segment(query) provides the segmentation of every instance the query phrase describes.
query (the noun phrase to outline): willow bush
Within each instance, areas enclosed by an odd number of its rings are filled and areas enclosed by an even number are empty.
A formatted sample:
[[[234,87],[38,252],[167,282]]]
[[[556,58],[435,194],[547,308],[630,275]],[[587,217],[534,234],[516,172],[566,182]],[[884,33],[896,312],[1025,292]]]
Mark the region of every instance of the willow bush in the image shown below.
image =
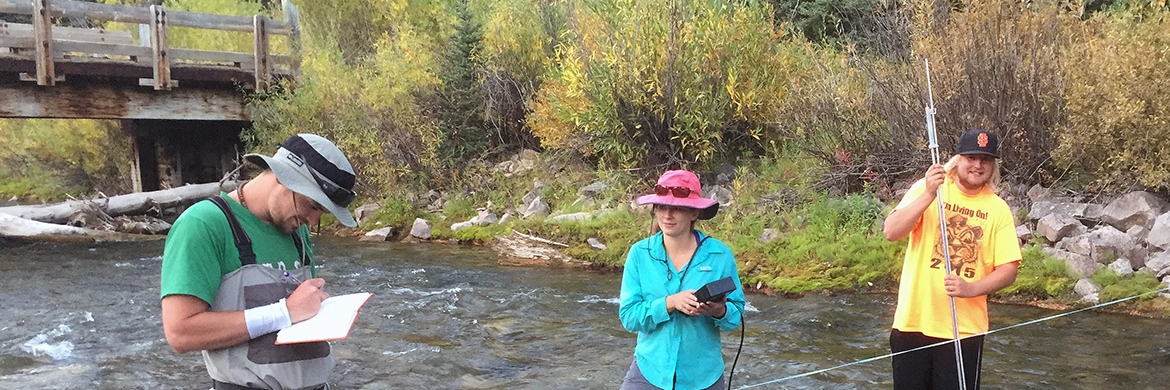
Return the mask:
[[[112,195],[127,192],[131,186],[130,178],[131,154],[130,140],[121,130],[118,122],[101,120],[14,119],[0,119],[0,195],[31,201],[55,201],[70,196],[77,196],[99,192]]]
[[[1087,37],[1068,50],[1069,59],[1061,70],[1068,83],[1067,103],[1067,120],[1055,129],[1060,144],[1053,153],[1060,165],[1085,172],[1096,179],[1090,184],[1090,189],[1120,191],[1143,187],[1163,191],[1170,190],[1170,119],[1170,49],[1170,21],[1163,12],[1160,17],[1141,19],[1135,16],[1107,18],[1099,15],[1086,22]]]
[[[304,7],[301,15],[304,31],[302,75],[297,85],[285,91],[253,100],[254,131],[249,135],[249,144],[264,152],[290,134],[306,132],[319,134],[331,139],[346,152],[359,175],[359,193],[384,195],[407,184],[419,186],[443,176],[437,173],[437,148],[439,140],[436,124],[438,53],[432,50],[440,41],[442,33],[430,29],[416,28],[413,23],[429,26],[437,22],[430,8],[410,8],[404,1],[371,2],[367,7]],[[369,48],[344,41],[352,38],[350,30],[337,28],[351,22],[388,29],[375,34]]]
[[[717,157],[733,156],[741,150],[761,150],[765,128],[776,106],[788,93],[785,83],[780,82],[789,64],[771,27],[766,7],[703,1],[670,1],[663,15],[663,5],[625,0],[569,4],[566,12],[569,31],[555,50],[556,62],[535,100],[529,124],[545,147],[579,154],[596,160],[601,166],[618,168],[679,166],[711,162]]]

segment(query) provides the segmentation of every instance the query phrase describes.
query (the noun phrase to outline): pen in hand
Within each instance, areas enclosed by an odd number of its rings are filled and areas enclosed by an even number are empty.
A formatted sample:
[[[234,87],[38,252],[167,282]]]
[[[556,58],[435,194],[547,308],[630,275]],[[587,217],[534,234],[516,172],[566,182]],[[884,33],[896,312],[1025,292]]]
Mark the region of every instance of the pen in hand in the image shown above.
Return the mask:
[[[289,279],[296,283],[298,285],[302,283],[300,280],[288,272],[286,272],[288,271],[284,272],[284,277]]]

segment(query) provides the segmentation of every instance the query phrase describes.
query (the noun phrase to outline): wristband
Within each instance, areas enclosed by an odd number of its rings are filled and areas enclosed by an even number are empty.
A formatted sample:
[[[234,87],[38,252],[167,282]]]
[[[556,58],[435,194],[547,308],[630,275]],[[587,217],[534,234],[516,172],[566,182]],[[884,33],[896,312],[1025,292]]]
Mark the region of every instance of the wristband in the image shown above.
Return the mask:
[[[267,305],[244,310],[246,324],[250,338],[255,338],[282,329],[291,325],[291,318],[287,308],[286,299],[281,299],[280,301]]]

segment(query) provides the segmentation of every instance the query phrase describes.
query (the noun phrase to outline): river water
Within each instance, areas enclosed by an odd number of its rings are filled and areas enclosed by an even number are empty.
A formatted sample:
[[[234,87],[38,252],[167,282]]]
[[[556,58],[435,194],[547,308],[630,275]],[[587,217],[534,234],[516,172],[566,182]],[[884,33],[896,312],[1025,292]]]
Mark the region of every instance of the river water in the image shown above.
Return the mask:
[[[423,244],[367,244],[321,237],[316,246],[327,291],[337,295],[361,291],[373,293],[348,339],[333,343],[338,364],[331,381],[335,389],[616,389],[630,362],[636,338],[622,329],[617,317],[618,273],[555,268],[521,268],[497,266],[493,252],[482,248]],[[159,317],[158,285],[162,242],[99,244],[34,244],[0,249],[0,389],[207,389],[209,384],[199,353],[175,354],[165,342]],[[745,336],[732,387],[783,389],[890,389],[889,359],[853,365],[806,377],[770,383],[777,379],[887,354],[894,297],[886,295],[809,296],[797,299],[749,294]],[[1165,321],[1086,312],[989,335],[984,351],[983,388],[990,389],[1165,389],[1170,380],[1170,328]],[[992,305],[993,330],[1058,313],[1031,307]],[[724,333],[724,352],[729,367],[739,343],[739,331]]]

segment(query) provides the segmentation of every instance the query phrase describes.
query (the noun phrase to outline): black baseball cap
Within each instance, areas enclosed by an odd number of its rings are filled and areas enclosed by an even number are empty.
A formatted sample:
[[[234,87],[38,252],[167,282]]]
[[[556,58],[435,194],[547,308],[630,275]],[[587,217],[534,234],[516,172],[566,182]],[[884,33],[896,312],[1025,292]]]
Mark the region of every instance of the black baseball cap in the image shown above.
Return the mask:
[[[961,136],[957,145],[957,153],[961,155],[976,154],[983,154],[998,158],[998,151],[999,141],[997,136],[989,131],[977,129],[973,129],[965,132]]]

